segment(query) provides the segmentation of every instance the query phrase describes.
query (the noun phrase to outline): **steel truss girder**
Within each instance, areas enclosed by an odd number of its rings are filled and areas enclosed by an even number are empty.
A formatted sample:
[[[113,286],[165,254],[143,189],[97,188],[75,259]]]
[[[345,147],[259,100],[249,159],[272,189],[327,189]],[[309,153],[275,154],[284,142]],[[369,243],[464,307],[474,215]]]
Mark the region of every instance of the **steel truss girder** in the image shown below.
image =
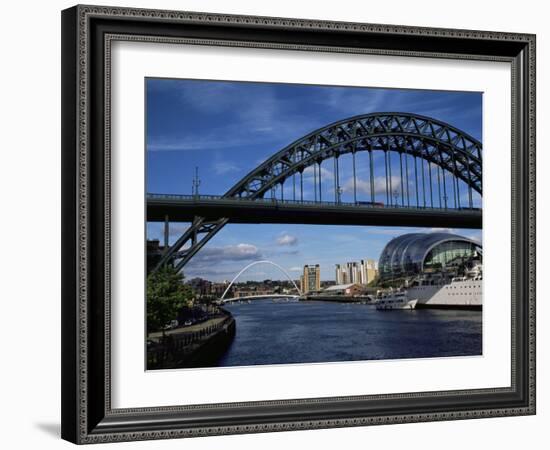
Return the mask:
[[[461,179],[479,193],[482,194],[482,146],[480,142],[455,127],[428,117],[403,113],[377,113],[353,117],[337,122],[315,131],[287,146],[250,173],[228,191],[227,196],[244,196],[254,198],[261,197],[275,185],[283,183],[286,179],[315,163],[353,151],[376,150],[386,150],[406,153],[420,157],[437,165]],[[445,155],[447,159],[435,158],[427,151],[419,150],[413,143],[420,143],[422,148],[433,146],[439,154]],[[406,145],[395,145],[401,139]]]
[[[201,217],[196,217],[192,224],[185,232],[167,251],[162,257],[154,269],[154,271],[167,264],[173,261],[178,260],[175,265],[177,271],[181,270],[186,263],[229,221],[225,218],[221,218],[216,221],[207,221]],[[187,247],[184,247],[188,244],[191,244]]]
[[[395,113],[375,113],[357,116],[339,121],[314,131],[282,149],[235,184],[223,197],[231,197],[262,198],[270,189],[296,174],[301,173],[309,166],[348,153],[355,153],[361,151],[391,151],[421,158],[451,173],[482,195],[482,144],[464,132],[448,124],[429,117],[406,113]],[[177,259],[176,269],[180,271],[198,251],[229,221],[225,217],[213,222],[207,222],[201,217],[196,217],[189,229],[169,248],[154,270]]]

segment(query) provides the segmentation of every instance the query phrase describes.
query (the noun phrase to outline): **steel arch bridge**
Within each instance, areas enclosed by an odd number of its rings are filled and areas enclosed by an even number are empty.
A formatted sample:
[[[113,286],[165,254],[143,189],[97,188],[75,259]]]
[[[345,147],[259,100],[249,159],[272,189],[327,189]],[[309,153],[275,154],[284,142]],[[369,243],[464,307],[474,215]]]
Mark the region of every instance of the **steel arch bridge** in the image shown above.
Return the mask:
[[[254,202],[256,207],[270,197],[274,201],[274,192],[280,187],[280,202],[294,202],[299,206],[307,204],[304,198],[304,174],[309,167],[313,169],[314,204],[322,205],[327,203],[322,197],[323,162],[333,160],[332,174],[334,198],[333,205],[346,206],[341,200],[339,157],[351,154],[353,171],[353,202],[346,205],[355,209],[361,204],[375,207],[383,206],[385,211],[400,208],[400,214],[406,214],[406,210],[416,209],[425,212],[436,209],[453,210],[456,216],[476,212],[481,219],[479,208],[474,208],[473,195],[482,196],[482,144],[466,133],[444,122],[428,117],[415,114],[395,112],[384,112],[356,116],[339,121],[318,129],[295,141],[275,154],[249,173],[217,200],[223,204]],[[197,215],[193,217],[192,224],[185,232],[164,254],[155,270],[163,265],[175,262],[175,266],[178,271],[219,231],[230,221],[228,217],[208,218]],[[368,154],[369,202],[357,202],[356,156],[360,153]],[[376,185],[375,166],[372,155],[377,152],[382,152],[384,160],[382,195],[385,194],[385,204],[376,201],[376,196],[381,187]],[[167,205],[163,200],[178,199],[185,205],[185,196],[162,196],[150,194],[148,198],[148,217],[150,205]],[[291,198],[284,198],[286,181],[292,181]],[[392,163],[391,155],[397,156],[399,164]],[[197,201],[197,196],[186,199]],[[462,199],[466,188],[466,200]],[[448,206],[449,198],[454,206]]]

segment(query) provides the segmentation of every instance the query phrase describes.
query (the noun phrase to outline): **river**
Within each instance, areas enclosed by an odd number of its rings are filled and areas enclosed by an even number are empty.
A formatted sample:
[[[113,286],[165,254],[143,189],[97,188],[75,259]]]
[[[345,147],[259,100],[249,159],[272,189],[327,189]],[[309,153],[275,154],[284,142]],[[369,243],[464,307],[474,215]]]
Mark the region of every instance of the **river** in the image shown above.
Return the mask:
[[[349,361],[454,356],[482,355],[482,311],[448,310],[378,311],[371,305],[325,302],[274,302],[270,300],[254,300],[250,303],[226,305],[236,319],[236,335],[230,347],[218,363],[219,367],[276,364]]]

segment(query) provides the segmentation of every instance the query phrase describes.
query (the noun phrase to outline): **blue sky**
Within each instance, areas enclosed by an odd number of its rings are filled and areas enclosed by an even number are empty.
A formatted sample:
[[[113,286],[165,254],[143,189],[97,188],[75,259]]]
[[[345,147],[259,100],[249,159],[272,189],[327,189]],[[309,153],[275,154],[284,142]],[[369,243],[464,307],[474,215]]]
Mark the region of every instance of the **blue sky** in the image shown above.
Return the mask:
[[[311,131],[337,120],[364,113],[387,111],[410,112],[429,116],[449,123],[482,140],[482,94],[474,93],[345,87],[191,80],[146,79],[147,108],[147,192],[155,193],[190,194],[195,167],[199,168],[201,194],[223,194],[247,173],[280,149]],[[415,229],[399,229],[388,227],[350,227],[263,224],[259,225],[229,225],[217,234],[185,268],[186,277],[201,276],[214,280],[230,278],[247,263],[264,258],[273,260],[295,275],[303,264],[321,263],[322,279],[333,279],[334,264],[366,258],[377,259],[385,243],[393,237]],[[357,157],[357,200],[369,200],[366,155],[359,153]],[[351,157],[341,157],[340,162],[340,180],[343,201],[352,201]],[[386,201],[383,177],[383,156],[375,154],[375,189],[377,201]],[[283,278],[275,268],[256,266],[241,279]],[[334,186],[330,171],[331,164],[327,161],[323,171],[322,200],[334,199]],[[312,170],[305,173],[304,197],[313,199]],[[162,234],[160,224],[148,224],[148,238],[160,238]],[[481,230],[453,230],[460,234],[481,239]],[[173,225],[173,240],[186,224]],[[285,198],[292,196],[292,182],[285,185]],[[397,174],[398,159],[391,162]],[[462,189],[461,197],[465,203],[466,189]],[[480,199],[475,198],[476,205],[480,207]]]

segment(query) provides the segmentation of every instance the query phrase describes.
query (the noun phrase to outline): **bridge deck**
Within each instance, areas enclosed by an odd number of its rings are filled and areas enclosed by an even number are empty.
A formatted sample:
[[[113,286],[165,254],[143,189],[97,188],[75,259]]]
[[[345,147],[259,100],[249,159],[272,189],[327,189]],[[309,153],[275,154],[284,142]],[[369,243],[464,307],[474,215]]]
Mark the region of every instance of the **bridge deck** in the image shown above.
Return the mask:
[[[170,222],[191,222],[195,215],[214,220],[224,217],[228,218],[230,223],[287,223],[310,224],[346,225],[411,226],[448,227],[459,228],[473,228],[477,229],[482,227],[482,211],[477,209],[452,209],[359,205],[347,203],[325,203],[285,201],[265,199],[261,200],[247,200],[232,198],[214,197],[210,198],[186,196],[147,196],[147,220],[153,222],[163,222],[168,215]]]

